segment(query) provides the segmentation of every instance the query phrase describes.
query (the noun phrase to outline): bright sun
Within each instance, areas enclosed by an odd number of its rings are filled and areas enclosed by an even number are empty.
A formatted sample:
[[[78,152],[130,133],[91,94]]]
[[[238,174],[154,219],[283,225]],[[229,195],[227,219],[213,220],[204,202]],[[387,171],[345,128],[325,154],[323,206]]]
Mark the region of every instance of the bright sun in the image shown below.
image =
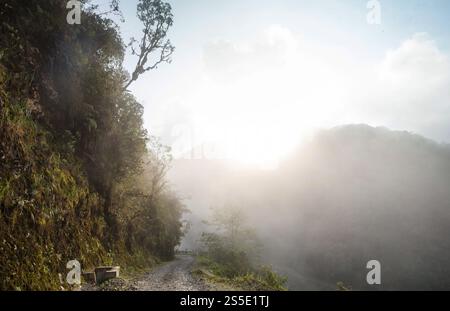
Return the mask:
[[[204,145],[213,146],[208,153],[208,158],[230,159],[251,166],[266,169],[275,168],[280,161],[318,128],[327,126],[335,121],[335,117],[343,99],[343,77],[336,76],[336,72],[315,55],[315,51],[307,50],[300,55],[294,44],[288,44],[286,53],[281,53],[283,59],[279,62],[266,64],[264,56],[244,59],[237,67],[221,69],[220,73],[205,75],[200,83],[185,100],[190,112],[189,137],[190,145],[187,150],[195,146]],[[280,34],[286,36],[285,32]]]
[[[218,85],[207,81],[205,87],[194,100],[196,104],[192,117],[193,145],[198,145],[204,143],[214,146],[213,158],[230,159],[249,166],[265,169],[275,168],[286,155],[291,152],[317,128],[327,123],[327,103],[337,100],[326,92],[321,91],[319,82],[315,84],[299,81],[297,82],[308,86],[308,90],[298,94],[298,88],[292,85],[292,77],[285,75],[279,76],[279,72],[274,73],[261,77],[253,76],[228,85]]]

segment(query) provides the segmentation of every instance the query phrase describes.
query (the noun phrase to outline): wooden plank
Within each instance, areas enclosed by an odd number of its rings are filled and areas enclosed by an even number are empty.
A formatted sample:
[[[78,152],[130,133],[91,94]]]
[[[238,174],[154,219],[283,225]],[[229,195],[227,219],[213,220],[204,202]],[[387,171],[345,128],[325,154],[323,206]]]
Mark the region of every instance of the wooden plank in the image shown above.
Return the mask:
[[[82,276],[85,282],[93,284],[97,283],[96,282],[96,276],[95,272],[84,272],[83,271]]]
[[[119,277],[120,270],[120,266],[102,266],[100,267],[96,267],[95,270],[96,281],[97,283],[101,283],[110,279],[116,278]]]

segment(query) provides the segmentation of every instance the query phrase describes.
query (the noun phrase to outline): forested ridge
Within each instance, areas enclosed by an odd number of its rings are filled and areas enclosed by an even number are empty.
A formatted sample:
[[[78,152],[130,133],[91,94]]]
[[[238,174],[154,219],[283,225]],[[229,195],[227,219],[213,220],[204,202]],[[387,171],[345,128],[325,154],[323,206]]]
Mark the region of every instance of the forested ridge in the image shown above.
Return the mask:
[[[120,266],[120,277],[105,282],[83,278],[82,290],[394,290],[445,290],[450,288],[450,229],[450,146],[413,133],[430,133],[431,137],[448,139],[447,125],[438,113],[448,111],[447,87],[449,83],[447,53],[440,50],[428,34],[418,33],[393,50],[385,41],[377,54],[387,54],[374,63],[364,56],[365,42],[348,44],[349,33],[342,27],[342,52],[328,55],[337,41],[324,42],[321,34],[312,41],[293,30],[309,27],[273,25],[258,38],[255,31],[273,23],[272,16],[261,16],[253,3],[241,12],[229,3],[219,7],[208,2],[177,6],[175,17],[167,0],[135,0],[133,5],[115,0],[0,0],[0,290],[72,290],[81,288],[67,283],[68,261],[78,260],[84,273],[100,266]],[[289,21],[293,14],[304,14],[304,4],[286,4],[278,21]],[[382,266],[379,282],[368,282],[369,264],[375,260]],[[132,91],[147,99],[145,120],[161,133],[161,140],[144,127],[144,108]],[[320,10],[312,10],[311,40],[316,26],[321,24]],[[169,65],[175,50],[170,37],[180,46],[179,62]],[[241,26],[252,18],[261,20],[244,31]],[[381,123],[404,131],[367,125]],[[180,24],[176,32],[170,31],[178,16]],[[159,66],[171,66],[169,72],[158,72]],[[160,141],[174,145],[174,162],[171,150]],[[362,124],[339,124],[343,119]],[[321,125],[340,125],[319,131]],[[355,48],[362,52],[353,63]],[[269,13],[272,3],[260,6]],[[144,74],[152,77],[138,85]]]
[[[79,260],[84,270],[101,264],[125,264],[134,267],[146,267],[159,260],[172,258],[182,235],[182,204],[165,184],[165,173],[170,163],[169,150],[143,129],[143,107],[126,88],[145,72],[155,68],[159,63],[168,61],[173,49],[169,42],[163,40],[172,21],[170,6],[160,1],[139,1],[145,37],[153,46],[145,46],[145,38],[133,52],[140,58],[135,70],[130,76],[122,66],[127,45],[121,37],[118,28],[107,13],[100,13],[91,6],[83,6],[81,25],[67,24],[67,0],[4,0],[0,4],[0,289],[28,290],[63,289],[59,276],[67,273],[66,263],[73,259]],[[158,61],[152,66],[145,67],[149,53],[158,52]],[[117,12],[116,2],[112,1],[112,13]],[[162,27],[152,32],[154,26]]]

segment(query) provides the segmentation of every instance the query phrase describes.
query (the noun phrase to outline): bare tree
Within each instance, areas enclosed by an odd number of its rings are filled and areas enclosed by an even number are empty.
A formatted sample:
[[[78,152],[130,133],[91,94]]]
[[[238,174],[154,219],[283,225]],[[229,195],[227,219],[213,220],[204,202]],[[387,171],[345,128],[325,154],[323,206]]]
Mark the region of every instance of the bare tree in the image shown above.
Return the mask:
[[[137,80],[140,75],[146,72],[157,68],[158,65],[164,62],[171,63],[171,56],[175,49],[170,40],[166,38],[168,30],[173,24],[173,16],[170,4],[166,3],[161,0],[140,0],[137,9],[137,16],[142,22],[144,26],[142,39],[139,42],[132,37],[129,47],[131,46],[132,54],[138,56],[138,61],[129,81],[127,81],[124,88],[127,89],[133,82]],[[138,43],[137,47],[134,45]]]

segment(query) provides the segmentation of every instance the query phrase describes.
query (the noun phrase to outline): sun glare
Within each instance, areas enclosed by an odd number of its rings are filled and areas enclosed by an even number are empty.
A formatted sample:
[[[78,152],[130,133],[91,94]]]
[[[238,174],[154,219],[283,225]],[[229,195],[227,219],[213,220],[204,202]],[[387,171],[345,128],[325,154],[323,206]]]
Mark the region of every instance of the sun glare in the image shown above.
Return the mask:
[[[219,146],[215,155],[219,158],[230,159],[249,166],[265,169],[276,168],[279,162],[289,153],[293,150],[318,127],[327,125],[328,119],[332,113],[329,104],[339,100],[335,86],[327,86],[326,81],[315,78],[313,72],[303,72],[301,76],[292,72],[295,68],[286,69],[276,67],[269,71],[257,72],[248,77],[224,84],[208,80],[204,81],[204,86],[191,101],[195,103],[193,116],[194,136],[197,145],[206,142]],[[308,88],[300,94],[298,90],[302,85]]]

